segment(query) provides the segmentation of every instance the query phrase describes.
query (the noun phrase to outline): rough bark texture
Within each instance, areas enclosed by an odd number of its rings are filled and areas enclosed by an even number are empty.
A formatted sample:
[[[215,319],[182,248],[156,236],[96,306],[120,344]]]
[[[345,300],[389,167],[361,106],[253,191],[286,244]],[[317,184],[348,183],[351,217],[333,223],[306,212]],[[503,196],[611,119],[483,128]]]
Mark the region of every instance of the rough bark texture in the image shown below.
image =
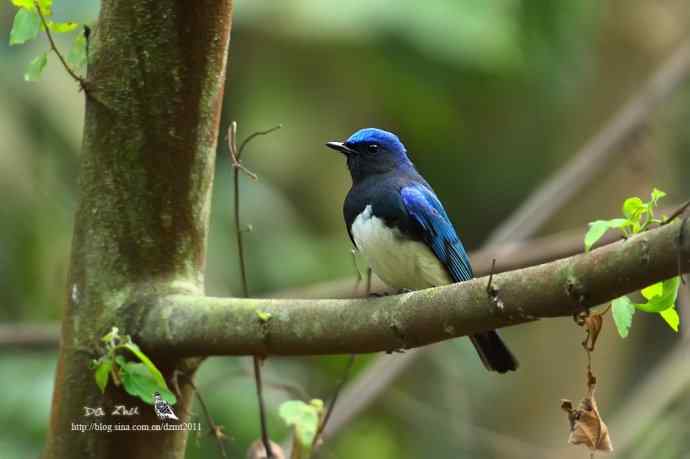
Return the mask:
[[[76,216],[66,306],[45,457],[151,457],[183,458],[187,432],[92,432],[80,433],[72,430],[72,423],[157,424],[152,408],[111,386],[101,395],[88,364],[97,353],[99,338],[115,325],[128,332],[143,311],[141,297],[175,293],[202,295],[209,206],[232,13],[232,0],[204,0],[200,1],[150,0],[126,1],[104,0],[90,45],[87,101],[80,178],[80,201]],[[103,407],[106,412],[118,403],[139,407],[140,416],[85,418],[84,407]],[[189,364],[173,353],[161,352],[150,355],[169,379],[175,369]],[[184,391],[175,410],[182,419],[187,417],[191,395]]]
[[[153,298],[145,308],[147,315],[138,332],[138,341],[148,348],[187,356],[265,354],[289,355],[359,353],[412,348],[443,340],[548,317],[567,316],[670,277],[690,267],[690,224],[677,221],[665,226],[587,253],[540,265],[495,275],[487,293],[487,277],[457,284],[376,299],[321,300],[212,298],[190,295],[173,295]],[[270,313],[270,319],[261,321],[259,312]]]

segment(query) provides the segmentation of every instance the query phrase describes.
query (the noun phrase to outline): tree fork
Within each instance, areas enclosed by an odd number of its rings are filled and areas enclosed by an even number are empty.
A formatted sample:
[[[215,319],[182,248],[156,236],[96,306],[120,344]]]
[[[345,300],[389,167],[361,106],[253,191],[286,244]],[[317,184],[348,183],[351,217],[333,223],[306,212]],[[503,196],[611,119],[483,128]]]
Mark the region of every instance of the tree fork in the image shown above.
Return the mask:
[[[115,324],[126,330],[136,327],[146,305],[141,299],[154,295],[178,293],[202,295],[210,200],[231,25],[232,0],[203,0],[192,2],[169,0],[125,2],[103,0],[98,23],[91,38],[87,81],[91,97],[87,97],[80,175],[80,197],[75,222],[66,304],[45,457],[83,457],[184,458],[187,433],[183,431],[101,433],[72,431],[72,424],[107,423],[158,424],[152,409],[111,385],[101,395],[88,363],[97,355],[101,337]],[[161,350],[150,354],[168,380],[177,369],[193,374],[196,361],[183,359],[175,353]],[[103,407],[107,414],[114,404],[139,405],[140,416],[84,418],[84,407]],[[186,384],[175,410],[182,420],[188,419],[192,397]]]

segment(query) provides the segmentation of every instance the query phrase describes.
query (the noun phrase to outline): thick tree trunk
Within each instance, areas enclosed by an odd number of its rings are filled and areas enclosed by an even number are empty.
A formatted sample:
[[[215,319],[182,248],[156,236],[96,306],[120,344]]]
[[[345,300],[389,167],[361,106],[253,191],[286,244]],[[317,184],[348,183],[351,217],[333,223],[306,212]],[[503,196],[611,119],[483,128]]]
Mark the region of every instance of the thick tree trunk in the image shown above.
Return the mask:
[[[183,458],[187,434],[183,432],[74,432],[72,424],[157,424],[152,408],[109,384],[105,394],[100,393],[88,364],[97,354],[100,338],[114,325],[126,334],[136,329],[139,322],[143,298],[169,292],[202,294],[209,207],[231,22],[232,0],[202,0],[198,1],[154,0],[121,1],[105,0],[91,40],[80,186],[80,201],[76,217],[60,354],[55,381],[50,430],[44,457],[152,457]],[[151,356],[169,380],[176,368],[191,364],[160,352]],[[110,417],[109,410],[115,405],[139,406],[140,416]],[[191,400],[190,393],[184,390],[175,411],[186,421]],[[102,407],[107,415],[101,418],[86,417],[84,407]]]

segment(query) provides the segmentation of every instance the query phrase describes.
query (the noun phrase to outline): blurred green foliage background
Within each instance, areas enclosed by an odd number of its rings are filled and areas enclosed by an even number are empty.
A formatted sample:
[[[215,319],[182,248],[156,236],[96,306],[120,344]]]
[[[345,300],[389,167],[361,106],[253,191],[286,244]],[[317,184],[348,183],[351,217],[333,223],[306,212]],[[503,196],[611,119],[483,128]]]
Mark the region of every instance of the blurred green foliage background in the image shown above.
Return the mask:
[[[350,183],[343,159],[323,147],[325,141],[342,139],[358,128],[376,125],[399,133],[417,165],[442,198],[467,247],[473,249],[530,193],[592,136],[690,31],[689,0],[514,0],[354,1],[296,0],[281,2],[236,0],[223,126],[238,119],[241,137],[282,122],[284,129],[254,142],[246,152],[246,165],[259,174],[259,182],[242,181],[243,222],[254,226],[246,238],[250,287],[254,295],[352,275],[350,245],[341,217],[341,203]],[[508,328],[503,334],[522,362],[519,373],[501,377],[485,372],[465,339],[438,345],[339,437],[325,447],[323,458],[587,457],[587,452],[567,445],[567,420],[559,408],[559,399],[584,396],[584,355],[580,348],[582,333],[569,318]],[[83,98],[52,55],[42,82],[25,84],[21,76],[32,57],[49,48],[44,37],[26,46],[8,47],[7,40],[14,12],[9,1],[0,5],[0,140],[0,321],[10,323],[60,320],[77,189]],[[690,193],[690,85],[686,84],[655,116],[617,164],[613,164],[541,231],[544,235],[617,215],[623,198],[637,194],[646,197],[653,184],[669,193],[668,202],[681,203]],[[35,457],[41,450],[48,420],[56,353],[0,349],[0,456],[7,458]],[[674,347],[688,345],[686,327],[677,337],[655,316],[637,315],[630,337],[622,342],[609,320],[594,357],[600,409],[605,418],[615,418],[635,390]],[[249,359],[215,358],[205,363],[197,380],[218,423],[224,424],[232,457],[243,457],[247,445],[258,437],[258,421]],[[344,358],[271,358],[265,366],[271,431],[277,440],[287,433],[276,414],[279,402],[302,394],[328,399],[345,363]],[[231,217],[231,173],[223,134],[219,143],[207,271],[207,292],[213,295],[231,295],[240,289]],[[645,427],[616,457],[690,458],[690,392],[685,388],[659,416],[645,420]],[[55,19],[96,23],[98,3],[83,0],[56,0]],[[189,442],[188,458],[215,457],[215,442],[203,436]],[[679,309],[683,319],[689,316],[687,300]],[[360,358],[356,370],[366,365],[367,358]]]

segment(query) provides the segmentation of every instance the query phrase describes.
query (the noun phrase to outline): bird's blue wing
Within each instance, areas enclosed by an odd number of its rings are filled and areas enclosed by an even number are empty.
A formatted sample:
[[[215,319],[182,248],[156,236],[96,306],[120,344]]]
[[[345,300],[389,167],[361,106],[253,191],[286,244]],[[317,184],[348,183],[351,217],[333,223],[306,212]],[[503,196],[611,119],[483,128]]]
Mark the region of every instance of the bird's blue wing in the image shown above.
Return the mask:
[[[445,265],[452,277],[456,282],[473,279],[473,272],[466,252],[460,240],[441,203],[431,190],[421,184],[407,186],[401,189],[401,198],[406,211],[421,232],[424,242],[429,246],[440,261]]]

